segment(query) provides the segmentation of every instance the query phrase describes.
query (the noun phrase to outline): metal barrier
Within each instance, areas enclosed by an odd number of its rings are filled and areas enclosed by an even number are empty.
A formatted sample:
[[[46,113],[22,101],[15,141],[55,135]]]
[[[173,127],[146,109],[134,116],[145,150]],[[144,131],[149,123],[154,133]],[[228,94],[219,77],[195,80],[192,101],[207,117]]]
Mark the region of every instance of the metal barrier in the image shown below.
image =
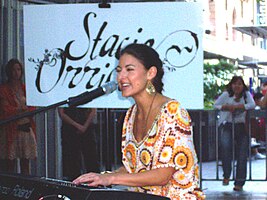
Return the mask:
[[[193,111],[195,110],[189,110],[192,120],[193,124],[194,136],[194,141],[199,160],[200,174],[200,185],[202,188],[202,181],[219,181],[223,179],[220,177],[219,170],[221,166],[220,161],[219,154],[218,119],[218,111],[214,110],[207,110],[209,111],[201,110]],[[251,149],[251,144],[252,132],[255,132],[257,127],[252,126],[252,122],[256,120],[263,119],[264,121],[263,127],[261,127],[262,134],[264,134],[264,145],[262,145],[262,152],[267,152],[267,128],[266,130],[267,124],[267,110],[251,110],[247,112],[247,120],[246,125],[247,125],[249,140],[249,149]],[[267,158],[265,158],[265,171],[262,171],[262,178],[253,178],[252,173],[252,159],[251,150],[248,153],[248,172],[247,181],[267,181]],[[203,164],[209,161],[215,161],[216,169],[214,172],[216,173],[214,178],[205,178],[202,176],[203,172]],[[235,158],[234,144],[233,142],[232,163],[232,169],[236,167],[234,162]],[[236,175],[235,170],[232,170],[232,181]],[[232,136],[234,139],[234,127],[234,123],[232,123]],[[263,176],[265,172],[265,177]]]
[[[218,137],[218,126],[217,121],[218,111],[212,110],[188,110],[192,120],[194,142],[199,161],[200,175],[200,186],[202,186],[202,181],[217,181],[221,180],[219,172],[220,167],[218,149],[219,144]],[[57,114],[57,110],[55,109],[44,113],[38,114],[35,116],[37,127],[38,156],[36,161],[32,167],[36,170],[34,175],[62,179],[61,144],[61,136],[60,131],[61,121]],[[97,116],[97,128],[96,132],[98,144],[99,155],[101,170],[111,170],[121,166],[121,153],[120,149],[122,124],[127,109],[98,109]],[[267,134],[267,110],[250,110],[248,113],[249,141],[251,140],[252,130],[255,131],[255,128],[252,123],[252,119],[264,118],[265,149],[264,151],[266,154]],[[267,159],[265,159],[265,177],[255,179],[252,175],[252,163],[251,154],[249,151],[248,168],[249,174],[247,180],[252,181],[267,181]],[[203,177],[203,165],[210,162],[215,162],[216,168],[214,172],[214,178],[209,178]]]
[[[193,131],[194,137],[194,142],[199,161],[200,175],[200,185],[202,188],[202,181],[219,181],[223,179],[220,177],[219,170],[221,166],[219,157],[218,122],[217,123],[218,115],[218,111],[214,110],[188,110],[192,120]],[[109,130],[112,130],[113,133],[109,132],[109,141],[109,145],[110,149],[108,153],[110,163],[108,164],[102,161],[102,165],[104,169],[114,169],[120,165],[120,140],[121,128],[123,120],[124,115],[127,110],[120,110],[110,109],[108,112]],[[251,137],[252,133],[251,126],[252,119],[264,118],[265,126],[266,128],[267,126],[267,110],[251,110],[247,112],[247,122],[249,138],[249,144],[251,144]],[[206,178],[202,176],[203,172],[203,166],[206,162],[215,162],[216,168],[214,172],[214,178]],[[248,153],[248,166],[249,164],[247,180],[250,181],[267,181],[267,167],[265,171],[265,177],[259,178],[253,178],[252,173],[252,158],[250,150]],[[267,130],[265,127],[265,142],[264,151],[266,155],[266,146],[267,142],[266,140]],[[233,170],[233,177],[235,177],[235,170]],[[265,167],[267,164],[267,159],[265,159]],[[234,150],[233,153],[233,160],[235,160],[234,155]],[[234,161],[232,167],[235,168]],[[264,172],[262,172],[263,177],[264,176]],[[106,153],[103,150],[102,153]],[[234,127],[233,130],[232,128],[234,135]]]

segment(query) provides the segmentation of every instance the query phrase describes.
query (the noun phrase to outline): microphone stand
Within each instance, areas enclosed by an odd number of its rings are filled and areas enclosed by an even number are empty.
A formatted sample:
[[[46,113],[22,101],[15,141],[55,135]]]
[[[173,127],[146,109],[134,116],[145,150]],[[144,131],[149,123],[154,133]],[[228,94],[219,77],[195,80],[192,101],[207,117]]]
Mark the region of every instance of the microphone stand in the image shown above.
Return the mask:
[[[73,97],[70,97],[69,99],[53,104],[46,107],[39,108],[35,110],[22,113],[15,116],[10,117],[6,119],[0,120],[0,125],[2,125],[25,117],[29,117],[41,112],[44,112],[54,108],[58,107],[62,105],[67,104],[71,107],[74,107],[83,104],[87,103],[93,100],[94,99],[89,99],[88,97],[83,94]],[[98,91],[93,91],[94,93],[100,96],[102,94]]]
[[[79,105],[82,105],[91,101],[95,98],[96,98],[106,93],[102,90],[99,90],[99,88],[90,92],[86,92],[82,94],[72,97],[71,97],[66,100],[50,105],[46,107],[39,108],[35,110],[23,113],[20,114],[6,119],[0,120],[0,125],[2,125],[8,123],[12,121],[17,120],[22,118],[31,116],[41,112],[47,111],[54,108],[58,107],[62,105],[67,104],[71,107],[75,107]],[[91,99],[89,94],[94,95],[91,97]]]
[[[26,112],[16,115],[13,116],[2,120],[0,120],[0,126],[11,122],[19,119],[32,116],[39,113],[49,111],[47,110],[53,109],[65,104],[69,104],[69,106],[73,106],[72,107],[89,102],[93,99],[91,99],[87,101],[86,102],[82,95],[79,95],[75,97],[70,97],[69,99],[53,104],[46,107],[42,107],[35,110]],[[48,168],[47,163],[47,153],[45,153],[45,157],[46,163],[45,161],[46,167],[45,166],[46,173],[45,171],[46,177],[48,173],[47,168]]]
[[[13,116],[6,119],[0,120],[0,126],[11,122],[22,118],[29,117],[42,112],[48,111],[48,110],[56,108],[65,104],[67,104],[71,107],[73,107],[87,103],[93,100],[93,98],[88,98],[86,101],[86,93],[84,93],[82,94],[74,97],[70,97],[69,99],[53,104],[46,107],[37,108],[36,110],[26,112],[16,115]],[[96,95],[96,98],[103,94],[102,93],[102,92],[98,90],[91,91]],[[110,157],[108,154],[107,157],[108,162],[110,162]],[[108,163],[109,166],[106,168],[110,169],[112,169],[111,168],[110,164]],[[108,118],[109,118],[107,113],[106,112],[107,121],[109,121]],[[108,132],[108,128],[107,131]],[[106,134],[108,135],[108,133]]]
[[[60,102],[59,102],[46,107],[42,107],[35,110],[26,112],[16,115],[13,116],[6,119],[0,120],[0,126],[11,122],[19,119],[32,116],[38,113],[44,112],[49,110],[60,106],[68,103],[69,101],[70,100],[65,100]],[[48,170],[47,161],[47,152],[45,152],[45,175],[46,177],[48,173],[47,168]],[[47,134],[45,130],[45,141],[47,138]],[[45,142],[45,145],[47,145],[47,142]],[[45,149],[47,149],[46,147]]]
[[[68,103],[69,100],[65,100],[48,106],[46,107],[39,108],[35,110],[26,112],[24,113],[22,113],[18,115],[10,117],[6,119],[0,120],[0,125],[2,125],[10,122],[13,121],[26,117],[29,117],[41,112],[47,111],[51,109],[55,108]]]

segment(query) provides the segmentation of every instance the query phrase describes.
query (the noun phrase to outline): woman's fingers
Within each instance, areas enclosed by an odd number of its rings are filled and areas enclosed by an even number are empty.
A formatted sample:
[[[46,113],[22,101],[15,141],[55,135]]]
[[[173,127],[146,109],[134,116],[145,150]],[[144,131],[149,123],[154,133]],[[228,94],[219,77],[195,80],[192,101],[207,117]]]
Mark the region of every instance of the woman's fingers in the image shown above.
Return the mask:
[[[103,175],[95,173],[86,173],[88,174],[84,174],[80,176],[73,181],[73,183],[78,185],[81,184],[85,183],[86,185],[95,187],[100,186],[107,186],[107,181],[104,179],[108,178],[104,176],[106,175]]]
[[[74,184],[80,184],[89,182],[92,178],[91,179],[92,174],[91,176],[92,173],[86,173],[88,174],[84,174],[80,176],[74,180],[73,181]]]

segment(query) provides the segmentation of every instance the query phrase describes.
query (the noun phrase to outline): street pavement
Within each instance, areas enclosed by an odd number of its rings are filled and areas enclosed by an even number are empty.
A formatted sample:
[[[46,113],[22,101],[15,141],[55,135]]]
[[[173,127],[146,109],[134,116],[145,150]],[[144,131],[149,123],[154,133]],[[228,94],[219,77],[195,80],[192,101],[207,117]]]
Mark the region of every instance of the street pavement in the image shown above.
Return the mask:
[[[202,162],[202,179],[205,179],[201,183],[203,189],[207,200],[211,200],[216,199],[223,200],[234,199],[238,200],[239,199],[246,200],[250,199],[255,200],[267,200],[267,184],[266,165],[267,159],[261,159],[259,160],[251,160],[251,169],[248,161],[247,179],[249,179],[244,186],[242,192],[237,192],[233,190],[234,185],[233,185],[235,181],[231,180],[228,186],[223,186],[222,183],[222,168],[219,162],[218,172],[218,176],[219,180],[216,180],[217,175],[216,174],[217,172],[216,161],[208,162]]]

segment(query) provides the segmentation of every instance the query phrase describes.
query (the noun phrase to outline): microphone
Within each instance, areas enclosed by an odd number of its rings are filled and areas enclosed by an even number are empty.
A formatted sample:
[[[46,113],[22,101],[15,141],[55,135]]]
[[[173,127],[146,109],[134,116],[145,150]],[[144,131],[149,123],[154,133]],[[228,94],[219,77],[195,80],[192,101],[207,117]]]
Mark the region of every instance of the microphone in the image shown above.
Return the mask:
[[[67,101],[67,102],[70,107],[79,106],[77,105],[82,105],[91,101],[96,98],[105,94],[109,94],[116,90],[117,86],[117,82],[116,84],[115,81],[112,81],[105,84],[100,87],[89,92],[88,91],[74,97],[70,97]]]

